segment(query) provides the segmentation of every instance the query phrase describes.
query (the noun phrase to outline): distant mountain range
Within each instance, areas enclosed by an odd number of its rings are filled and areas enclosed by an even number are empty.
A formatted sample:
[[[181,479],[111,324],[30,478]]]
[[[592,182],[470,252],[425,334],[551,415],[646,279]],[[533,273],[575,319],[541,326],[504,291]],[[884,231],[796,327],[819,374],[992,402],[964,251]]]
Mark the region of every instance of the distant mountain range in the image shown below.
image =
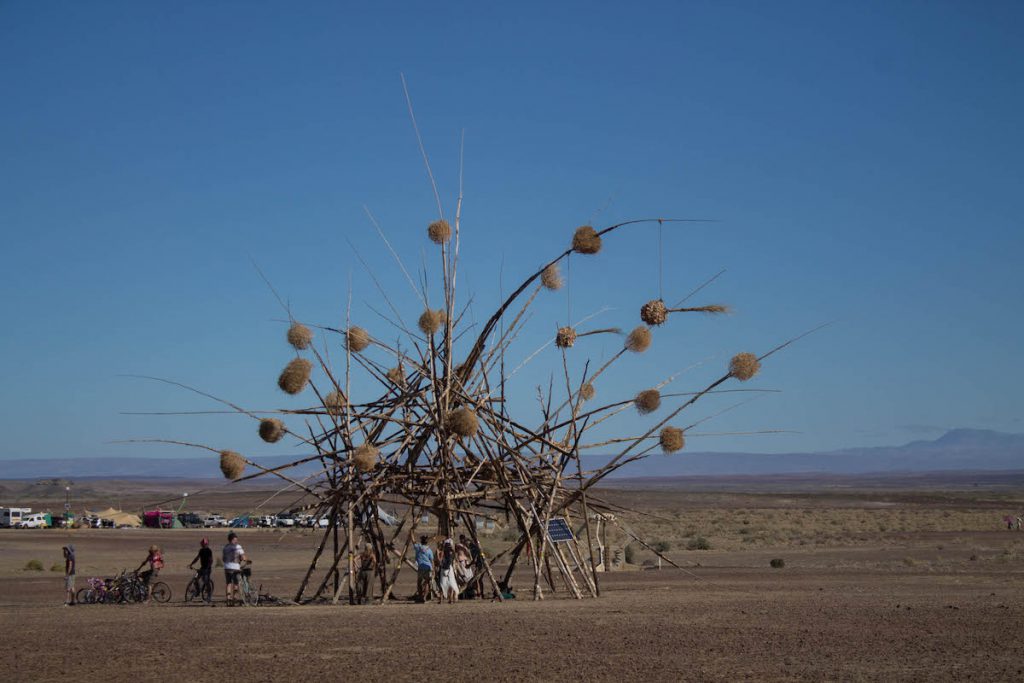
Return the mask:
[[[934,441],[914,441],[900,446],[846,449],[826,452],[789,453],[777,454],[686,452],[669,457],[656,454],[642,461],[625,467],[616,474],[620,477],[673,477],[693,475],[748,475],[816,473],[846,474],[970,470],[1024,470],[1024,435],[972,429],[953,429]],[[220,478],[217,458],[112,458],[84,458],[0,460],[0,479],[72,478]],[[585,456],[585,467],[594,468],[609,460],[609,456]],[[262,458],[259,464],[269,467],[285,464],[293,457]]]

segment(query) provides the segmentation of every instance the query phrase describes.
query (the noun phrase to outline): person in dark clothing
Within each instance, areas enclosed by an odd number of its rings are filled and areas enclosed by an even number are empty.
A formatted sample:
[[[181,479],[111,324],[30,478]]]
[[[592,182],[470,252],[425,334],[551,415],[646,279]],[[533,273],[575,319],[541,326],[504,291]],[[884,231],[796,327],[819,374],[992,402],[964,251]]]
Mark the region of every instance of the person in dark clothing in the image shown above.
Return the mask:
[[[200,543],[200,548],[197,555],[189,565],[189,569],[194,569],[197,562],[199,563],[198,573],[200,582],[203,587],[203,594],[207,595],[207,601],[211,603],[213,589],[211,581],[211,575],[213,564],[213,553],[209,546],[208,538],[204,537]]]
[[[373,599],[373,581],[377,566],[377,560],[375,552],[369,544],[365,544],[357,560],[356,604],[370,604]]]

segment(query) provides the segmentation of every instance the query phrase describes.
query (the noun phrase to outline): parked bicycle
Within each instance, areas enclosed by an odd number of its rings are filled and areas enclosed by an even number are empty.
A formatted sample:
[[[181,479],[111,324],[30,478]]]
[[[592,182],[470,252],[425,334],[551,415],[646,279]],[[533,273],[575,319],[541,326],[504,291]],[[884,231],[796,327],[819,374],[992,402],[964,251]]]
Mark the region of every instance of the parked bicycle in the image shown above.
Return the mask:
[[[251,606],[258,606],[259,602],[259,590],[253,586],[251,579],[251,570],[252,560],[246,562],[242,569],[239,584],[239,595],[244,605]]]
[[[212,602],[212,599],[214,587],[212,579],[208,576],[201,575],[200,571],[196,570],[193,577],[188,584],[185,591],[185,602],[200,599],[208,603]]]

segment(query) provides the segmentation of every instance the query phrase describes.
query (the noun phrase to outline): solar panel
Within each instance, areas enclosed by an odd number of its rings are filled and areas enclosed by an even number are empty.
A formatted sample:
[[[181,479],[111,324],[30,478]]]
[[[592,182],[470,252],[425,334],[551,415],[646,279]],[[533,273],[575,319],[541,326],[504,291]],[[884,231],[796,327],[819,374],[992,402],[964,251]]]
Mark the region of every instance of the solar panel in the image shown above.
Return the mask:
[[[549,520],[548,527],[548,536],[552,542],[567,542],[575,540],[573,534],[565,518],[560,517]]]

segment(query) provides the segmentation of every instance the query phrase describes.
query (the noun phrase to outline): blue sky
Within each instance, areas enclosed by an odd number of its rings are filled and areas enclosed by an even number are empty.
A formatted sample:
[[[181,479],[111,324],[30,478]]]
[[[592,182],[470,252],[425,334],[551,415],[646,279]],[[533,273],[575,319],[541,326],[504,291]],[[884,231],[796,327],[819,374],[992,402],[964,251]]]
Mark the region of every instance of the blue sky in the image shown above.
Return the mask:
[[[630,395],[697,361],[707,361],[676,380],[680,391],[705,385],[736,351],[760,351],[827,320],[835,324],[771,359],[753,385],[781,390],[710,421],[706,431],[792,429],[799,434],[691,439],[693,450],[783,451],[898,443],[959,426],[1021,431],[1022,247],[1024,121],[1024,6],[1017,2],[741,3],[373,3],[267,3],[7,2],[0,5],[0,281],[2,458],[176,454],[166,447],[111,446],[113,439],[159,437],[197,441],[257,455],[283,452],[259,443],[250,421],[232,416],[181,418],[124,416],[128,410],[200,410],[216,406],[176,389],[119,376],[133,372],[173,378],[254,408],[297,407],[275,388],[277,372],[289,358],[279,307],[252,267],[254,260],[303,320],[341,326],[351,281],[354,319],[387,339],[389,332],[367,305],[384,308],[356,250],[411,319],[420,308],[365,217],[369,207],[409,266],[437,263],[423,228],[437,213],[407,114],[399,74],[405,73],[448,214],[457,195],[460,133],[465,130],[465,194],[462,280],[474,295],[472,316],[483,320],[505,291],[566,245],[575,227],[649,216],[708,217],[718,222],[664,229],[664,298],[678,298],[721,269],[728,269],[699,302],[729,302],[736,313],[720,319],[677,318],[658,333],[652,351],[621,366],[599,389],[602,397]],[[640,304],[658,294],[656,228],[642,228],[611,238],[600,256],[572,259],[571,292],[546,295],[516,350],[524,357],[549,338],[556,324],[611,306],[594,323],[631,327]],[[551,348],[516,377],[517,411],[534,417],[533,388],[558,364]],[[599,361],[617,350],[617,340],[596,338],[576,350]],[[731,404],[717,397],[693,415],[699,419]],[[631,415],[618,424],[627,433],[647,423]]]

